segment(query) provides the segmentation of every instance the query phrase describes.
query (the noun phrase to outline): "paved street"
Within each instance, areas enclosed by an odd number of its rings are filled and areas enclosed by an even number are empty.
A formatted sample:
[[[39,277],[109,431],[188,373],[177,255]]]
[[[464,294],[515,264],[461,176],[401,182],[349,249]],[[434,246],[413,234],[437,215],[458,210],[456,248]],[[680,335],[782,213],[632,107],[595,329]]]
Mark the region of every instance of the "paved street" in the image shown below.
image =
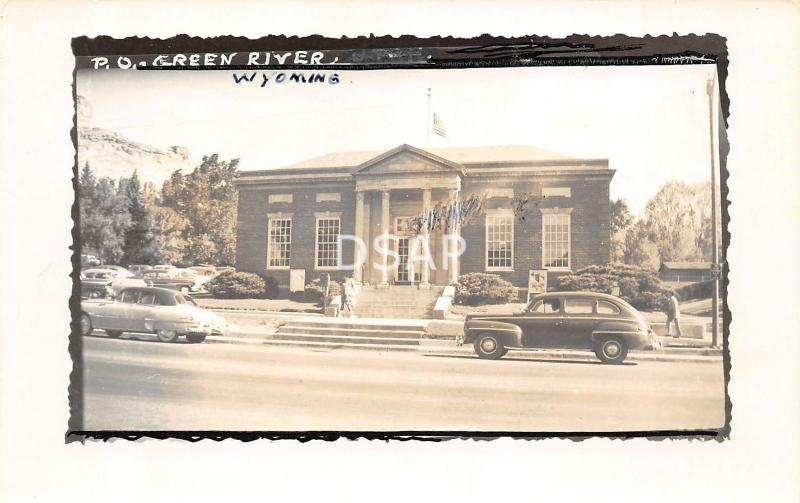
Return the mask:
[[[385,430],[564,431],[602,431],[658,429],[700,429],[721,427],[725,419],[722,363],[631,362],[617,367],[591,362],[551,361],[509,356],[499,361],[485,361],[469,356],[434,356],[415,353],[317,349],[225,344],[166,344],[148,340],[112,339],[96,336],[84,338],[85,429],[160,430]]]

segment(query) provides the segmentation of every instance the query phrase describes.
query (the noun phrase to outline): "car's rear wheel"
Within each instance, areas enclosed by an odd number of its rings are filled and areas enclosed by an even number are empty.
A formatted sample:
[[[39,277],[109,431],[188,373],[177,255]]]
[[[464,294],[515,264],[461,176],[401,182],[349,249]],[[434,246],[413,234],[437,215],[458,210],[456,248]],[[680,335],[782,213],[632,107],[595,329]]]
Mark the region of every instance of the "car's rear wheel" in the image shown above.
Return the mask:
[[[106,333],[109,337],[116,338],[120,337],[122,335],[122,331],[114,330],[106,330]]]
[[[192,343],[202,343],[206,339],[206,335],[188,334],[186,337],[187,342]]]
[[[91,319],[88,314],[82,312],[80,319],[80,332],[82,336],[87,336],[92,334],[93,328],[92,324]]]
[[[475,340],[474,345],[475,351],[480,358],[491,359],[499,359],[504,355],[506,351],[502,341],[497,336],[490,334],[482,334]]]
[[[628,350],[627,345],[619,337],[609,337],[601,340],[595,350],[595,354],[603,363],[610,364],[620,364],[625,360]]]
[[[169,343],[174,342],[178,339],[178,335],[176,331],[172,330],[158,330],[156,334],[158,339],[162,342],[167,342]]]

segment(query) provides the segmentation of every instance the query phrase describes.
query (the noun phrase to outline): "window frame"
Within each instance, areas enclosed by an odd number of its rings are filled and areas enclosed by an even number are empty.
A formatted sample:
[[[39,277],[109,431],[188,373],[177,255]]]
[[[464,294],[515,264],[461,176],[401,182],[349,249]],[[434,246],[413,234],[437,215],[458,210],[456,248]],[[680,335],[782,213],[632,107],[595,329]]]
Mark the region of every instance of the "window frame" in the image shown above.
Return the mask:
[[[501,210],[499,211],[487,211],[484,222],[484,246],[485,250],[484,255],[484,261],[485,271],[498,272],[509,272],[514,271],[514,233],[515,221],[513,211],[509,210]],[[505,218],[510,219],[510,229],[509,248],[510,252],[509,256],[510,266],[489,266],[490,243],[489,238],[490,219]]]
[[[595,310],[596,314],[600,315],[604,315],[615,316],[621,315],[622,311],[621,307],[615,303],[605,299],[597,299],[596,301]],[[611,313],[600,313],[600,303],[604,303],[609,305],[613,307],[616,311]]]
[[[539,316],[550,316],[554,315],[561,316],[564,314],[564,299],[560,297],[548,297],[546,298],[540,299],[532,304],[528,309],[527,312],[534,315]],[[540,305],[544,306],[548,302],[558,302],[560,308],[556,311],[536,311],[536,307]]]
[[[552,212],[543,212],[542,217],[541,246],[542,269],[550,271],[570,271],[572,263],[571,236],[572,232],[571,221],[571,211],[554,211]],[[566,240],[567,258],[567,262],[566,266],[547,266],[547,246],[546,234],[547,220],[550,218],[558,218],[565,217],[567,224]]]
[[[292,236],[293,224],[291,216],[276,216],[272,217],[268,217],[267,240],[266,270],[289,270],[291,267],[291,260]],[[275,266],[271,265],[273,243],[272,238],[273,221],[277,221],[279,220],[289,222],[289,232],[288,236],[289,254],[286,265]]]
[[[314,270],[329,271],[339,270],[339,267],[341,259],[341,245],[340,247],[341,239],[341,216],[317,216],[315,224],[315,250]],[[320,243],[319,238],[320,220],[337,220],[337,235],[335,243],[336,265],[331,266],[327,265],[320,265]]]
[[[597,299],[590,298],[565,297],[562,305],[563,313],[567,315],[579,316],[592,315],[596,313]],[[582,305],[585,307],[589,307],[589,311],[584,311],[578,312],[569,310],[569,305],[571,302],[573,306],[578,305]]]

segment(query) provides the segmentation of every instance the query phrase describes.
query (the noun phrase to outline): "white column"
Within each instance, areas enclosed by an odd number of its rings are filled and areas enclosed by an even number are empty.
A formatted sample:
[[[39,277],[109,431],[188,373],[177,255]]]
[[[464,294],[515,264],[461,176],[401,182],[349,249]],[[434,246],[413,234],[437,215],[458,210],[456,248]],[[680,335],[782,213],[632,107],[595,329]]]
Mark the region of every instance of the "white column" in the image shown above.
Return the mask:
[[[381,233],[385,236],[391,233],[390,224],[390,190],[382,190],[381,221]],[[388,266],[388,254],[385,250],[381,255],[382,270],[381,273],[381,282],[380,286],[388,286],[389,275]],[[384,240],[384,250],[389,246],[389,242]]]
[[[358,239],[360,241],[354,244],[354,263],[356,266],[353,272],[354,280],[359,284],[363,283],[363,267],[362,263],[366,257],[363,258],[360,243],[366,241],[364,234],[364,191],[356,191],[356,198],[355,223],[355,235]]]
[[[458,241],[454,239],[450,239],[448,243],[449,247],[448,253],[450,254],[450,262],[448,265],[448,270],[449,282],[453,283],[457,282],[459,274],[459,257],[455,255],[458,250]],[[455,214],[451,216],[454,218],[450,225],[450,234],[455,235],[460,235],[460,225]],[[452,190],[450,193],[450,201],[454,204],[459,198],[459,190]]]
[[[430,248],[429,239],[428,218],[428,214],[431,204],[431,189],[423,189],[422,194],[422,213],[424,217],[422,232],[422,244],[428,249]],[[424,260],[421,265],[421,277],[420,288],[430,288],[430,271],[427,260]],[[427,253],[423,255],[427,257]]]

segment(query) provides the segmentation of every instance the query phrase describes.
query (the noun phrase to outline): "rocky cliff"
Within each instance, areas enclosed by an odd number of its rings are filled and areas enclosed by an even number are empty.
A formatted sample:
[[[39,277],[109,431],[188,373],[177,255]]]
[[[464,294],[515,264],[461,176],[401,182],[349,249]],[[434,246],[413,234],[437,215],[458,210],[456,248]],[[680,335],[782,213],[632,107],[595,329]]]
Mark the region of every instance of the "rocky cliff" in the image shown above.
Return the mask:
[[[130,176],[136,169],[142,182],[153,182],[158,189],[174,170],[180,170],[187,173],[194,169],[195,163],[191,160],[189,150],[180,146],[158,147],[129,140],[116,132],[91,126],[91,107],[83,97],[78,96],[78,165],[80,170],[87,161],[97,177],[108,177],[116,179]]]

